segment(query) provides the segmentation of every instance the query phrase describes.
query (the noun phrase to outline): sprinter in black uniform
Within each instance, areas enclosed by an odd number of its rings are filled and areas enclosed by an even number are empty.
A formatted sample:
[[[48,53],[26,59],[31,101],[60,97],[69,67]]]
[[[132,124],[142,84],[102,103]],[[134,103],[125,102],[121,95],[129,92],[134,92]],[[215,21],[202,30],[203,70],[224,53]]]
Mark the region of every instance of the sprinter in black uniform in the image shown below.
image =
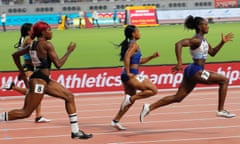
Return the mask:
[[[76,44],[71,42],[68,47],[66,52],[62,58],[59,58],[52,44],[49,40],[53,39],[52,38],[52,32],[50,27],[47,23],[43,22],[37,22],[33,27],[33,31],[32,38],[33,40],[36,36],[38,41],[34,41],[30,47],[21,51],[19,51],[18,55],[14,53],[14,60],[20,72],[20,78],[26,82],[27,82],[27,79],[20,61],[20,56],[29,52],[30,56],[31,56],[32,62],[36,69],[31,76],[28,83],[25,84],[29,87],[29,91],[25,98],[24,106],[22,109],[12,110],[8,112],[3,112],[0,116],[0,120],[6,121],[11,120],[21,119],[29,117],[36,108],[40,103],[45,93],[50,95],[48,96],[54,96],[54,97],[63,99],[65,102],[65,107],[67,112],[69,116],[71,127],[72,132],[71,135],[72,138],[87,139],[92,137],[92,134],[86,134],[79,129],[76,108],[73,94],[68,90],[60,84],[55,81],[50,79],[49,77],[51,70],[51,63],[53,63],[56,68],[60,69],[66,61],[76,46]]]
[[[13,46],[19,50],[23,49],[31,44],[32,40],[30,36],[31,36],[32,30],[31,32],[32,26],[32,24],[30,23],[25,23],[20,27],[21,36],[17,44],[16,44]],[[32,74],[34,70],[34,66],[32,64],[31,58],[29,54],[29,53],[25,54],[24,53],[23,58],[24,64],[23,65],[26,77],[28,77],[29,78]],[[26,88],[19,87],[13,82],[8,82],[2,86],[2,89],[10,90],[14,90],[24,95],[26,95],[28,91],[27,90]],[[36,109],[36,113],[35,120],[36,123],[42,123],[48,122],[52,121],[42,116],[41,111],[41,105],[40,103]]]

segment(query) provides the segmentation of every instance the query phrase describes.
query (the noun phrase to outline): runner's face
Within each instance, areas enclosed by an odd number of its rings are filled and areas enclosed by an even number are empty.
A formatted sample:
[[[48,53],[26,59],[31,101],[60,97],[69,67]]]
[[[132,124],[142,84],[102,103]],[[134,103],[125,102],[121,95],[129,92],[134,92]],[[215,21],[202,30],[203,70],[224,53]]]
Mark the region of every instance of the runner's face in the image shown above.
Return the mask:
[[[205,20],[201,22],[199,26],[200,27],[200,31],[205,34],[207,34],[209,30],[208,22]]]
[[[138,28],[136,28],[137,29],[133,32],[133,36],[136,40],[140,39],[140,32]]]
[[[52,38],[52,32],[50,26],[47,30],[43,31],[43,35],[46,39],[47,40],[53,39]]]

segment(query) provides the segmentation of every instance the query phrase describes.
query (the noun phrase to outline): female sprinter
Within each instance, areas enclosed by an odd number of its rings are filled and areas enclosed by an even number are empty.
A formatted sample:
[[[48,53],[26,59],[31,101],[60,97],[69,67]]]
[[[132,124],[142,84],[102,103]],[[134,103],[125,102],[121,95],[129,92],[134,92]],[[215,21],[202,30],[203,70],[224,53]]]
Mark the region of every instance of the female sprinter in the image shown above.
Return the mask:
[[[21,36],[18,42],[14,47],[20,50],[30,45],[32,41],[31,37],[30,39],[31,33],[32,24],[30,23],[25,23],[20,27]],[[23,65],[26,77],[29,78],[33,72],[34,71],[34,67],[32,64],[31,58],[29,54],[29,53],[23,55],[24,63],[24,65]],[[3,85],[2,89],[10,90],[14,90],[19,92],[24,95],[26,95],[27,91],[27,89],[25,88],[18,87],[13,83],[15,82],[11,82]],[[50,122],[50,120],[42,116],[41,111],[41,105],[40,103],[36,109],[36,111],[35,122],[38,123]]]
[[[209,71],[204,68],[208,54],[211,56],[215,56],[223,46],[226,42],[231,41],[233,37],[232,33],[225,35],[222,34],[222,39],[220,43],[216,47],[212,48],[210,44],[207,41],[204,36],[208,33],[209,28],[208,23],[204,18],[200,17],[194,17],[190,15],[186,19],[184,24],[187,29],[195,29],[195,35],[191,38],[186,38],[179,41],[175,44],[175,50],[178,64],[172,69],[174,73],[180,70],[182,65],[181,51],[183,47],[190,47],[190,53],[192,57],[193,63],[189,65],[186,69],[185,67],[183,79],[177,92],[175,95],[165,97],[154,103],[150,105],[145,103],[142,110],[140,114],[140,121],[143,122],[145,116],[151,111],[159,107],[178,102],[180,102],[194,89],[197,84],[219,84],[218,99],[218,106],[216,115],[221,117],[230,118],[236,115],[229,112],[224,109],[224,104],[227,92],[229,80],[224,76],[215,72]]]
[[[140,34],[139,30],[136,26],[132,25],[128,25],[124,30],[125,38],[119,46],[121,47],[120,60],[123,61],[124,67],[121,76],[122,83],[124,88],[125,95],[125,99],[124,99],[118,112],[112,121],[111,125],[119,130],[125,130],[126,128],[122,126],[119,122],[120,120],[123,116],[133,104],[136,100],[146,98],[157,94],[158,90],[157,88],[150,80],[143,76],[139,75],[139,68],[140,64],[143,64],[159,56],[159,52],[156,52],[152,55],[148,57],[143,58],[140,56],[142,56],[140,48],[137,42],[140,38]],[[140,93],[135,91],[140,90]]]
[[[62,58],[59,58],[55,50],[53,44],[48,40],[52,40],[52,32],[50,26],[46,23],[41,21],[34,24],[33,29],[32,40],[37,36],[37,41],[34,41],[29,49],[24,49],[17,54],[19,55],[13,54],[15,62],[20,72],[20,77],[26,82],[26,78],[23,67],[21,66],[20,59],[21,54],[25,54],[29,51],[33,65],[36,66],[36,69],[30,77],[29,82],[25,85],[29,85],[29,91],[26,96],[24,105],[22,109],[13,110],[8,112],[3,112],[0,116],[0,120],[6,121],[26,118],[29,117],[36,108],[40,103],[45,93],[50,95],[48,96],[53,96],[57,98],[63,99],[65,102],[65,108],[70,120],[71,130],[71,137],[81,139],[87,139],[92,137],[92,134],[86,134],[79,129],[77,113],[73,94],[68,90],[60,84],[50,78],[51,67],[51,63],[53,63],[57,69],[61,68],[75,48],[76,44],[71,42],[68,47],[66,52]]]

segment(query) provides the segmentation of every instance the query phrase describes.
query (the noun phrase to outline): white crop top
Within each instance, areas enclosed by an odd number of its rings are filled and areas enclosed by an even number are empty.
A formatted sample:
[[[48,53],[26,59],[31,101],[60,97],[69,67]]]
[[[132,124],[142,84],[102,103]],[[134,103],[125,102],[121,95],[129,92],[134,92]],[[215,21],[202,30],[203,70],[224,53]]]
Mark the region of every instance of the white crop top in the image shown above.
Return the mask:
[[[202,39],[201,43],[199,47],[193,50],[190,49],[190,53],[192,57],[192,59],[206,59],[207,58],[209,46],[206,40]]]

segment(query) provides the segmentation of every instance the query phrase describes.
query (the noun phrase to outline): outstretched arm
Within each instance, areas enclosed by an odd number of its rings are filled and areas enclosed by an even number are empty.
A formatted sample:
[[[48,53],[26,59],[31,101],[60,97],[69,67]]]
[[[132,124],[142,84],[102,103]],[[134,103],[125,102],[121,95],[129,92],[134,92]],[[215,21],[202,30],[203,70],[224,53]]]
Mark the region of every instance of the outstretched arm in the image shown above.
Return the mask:
[[[160,53],[156,52],[154,53],[150,56],[142,58],[141,57],[140,64],[142,64],[146,63],[155,58],[159,57],[159,54]]]
[[[71,53],[72,53],[76,46],[76,43],[71,42],[68,46],[66,53],[60,58],[58,57],[56,52],[52,44],[50,43],[46,44],[48,45],[48,53],[50,57],[56,68],[60,69],[64,64],[68,58]]]

